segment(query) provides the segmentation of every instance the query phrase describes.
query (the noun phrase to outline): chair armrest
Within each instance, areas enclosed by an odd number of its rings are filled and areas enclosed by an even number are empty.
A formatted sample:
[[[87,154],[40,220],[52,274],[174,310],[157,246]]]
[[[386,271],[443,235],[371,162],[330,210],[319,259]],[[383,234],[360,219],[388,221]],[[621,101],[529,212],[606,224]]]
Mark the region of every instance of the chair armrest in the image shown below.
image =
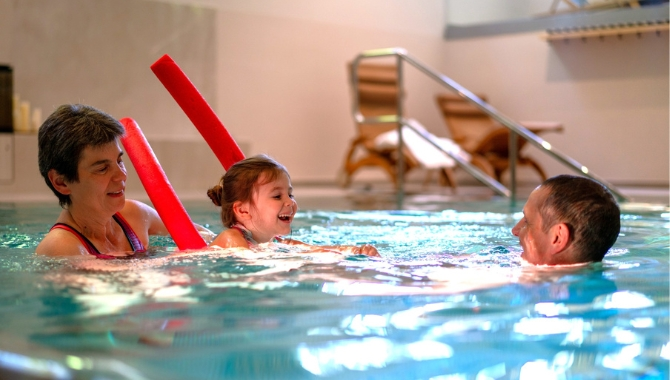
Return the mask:
[[[553,121],[521,121],[520,124],[532,132],[536,134],[542,132],[563,132],[563,127],[562,123]]]

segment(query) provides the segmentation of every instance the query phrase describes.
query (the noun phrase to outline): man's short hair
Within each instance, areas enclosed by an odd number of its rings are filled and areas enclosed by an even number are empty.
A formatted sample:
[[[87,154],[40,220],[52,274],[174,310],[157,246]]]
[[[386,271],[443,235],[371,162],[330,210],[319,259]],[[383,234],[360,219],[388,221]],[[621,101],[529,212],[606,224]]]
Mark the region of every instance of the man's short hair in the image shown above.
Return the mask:
[[[48,177],[49,170],[54,169],[69,182],[79,182],[78,167],[83,150],[87,147],[98,147],[114,141],[125,133],[124,127],[116,119],[104,112],[88,105],[74,104],[66,104],[59,107],[44,121],[38,132],[38,163],[40,172],[48,186],[58,198],[61,207],[69,206],[71,202],[69,195],[59,193],[53,186]]]
[[[605,186],[589,178],[569,175],[559,175],[546,180],[540,187],[547,189],[547,195],[544,203],[540,207],[544,232],[557,223],[564,223],[568,226],[575,255],[572,259],[576,262],[600,262],[607,252],[614,244],[620,232],[620,209],[613,195]]]

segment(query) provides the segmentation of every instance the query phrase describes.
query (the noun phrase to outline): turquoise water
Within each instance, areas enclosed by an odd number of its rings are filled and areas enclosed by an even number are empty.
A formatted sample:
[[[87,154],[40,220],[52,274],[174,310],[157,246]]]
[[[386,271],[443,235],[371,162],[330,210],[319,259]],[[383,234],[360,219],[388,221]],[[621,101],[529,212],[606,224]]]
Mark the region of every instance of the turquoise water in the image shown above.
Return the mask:
[[[621,236],[602,264],[570,269],[543,269],[524,266],[519,259],[519,245],[509,231],[521,214],[498,202],[461,204],[441,212],[399,211],[302,211],[294,224],[293,238],[316,244],[375,244],[384,258],[286,253],[271,245],[256,252],[237,250],[202,252],[170,257],[176,250],[172,240],[158,237],[151,242],[158,247],[151,258],[123,261],[83,260],[66,261],[34,257],[34,248],[56,218],[60,209],[51,204],[0,204],[0,378],[75,379],[667,379],[670,356],[668,293],[670,213],[666,210],[624,211]],[[186,204],[193,220],[219,232],[218,214],[209,204]]]

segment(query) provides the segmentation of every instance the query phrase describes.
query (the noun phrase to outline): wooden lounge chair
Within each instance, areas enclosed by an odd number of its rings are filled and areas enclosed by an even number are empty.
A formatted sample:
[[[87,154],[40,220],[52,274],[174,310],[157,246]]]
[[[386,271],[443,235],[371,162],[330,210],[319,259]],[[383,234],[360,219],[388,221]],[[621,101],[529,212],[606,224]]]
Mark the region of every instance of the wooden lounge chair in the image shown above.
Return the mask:
[[[397,124],[393,123],[381,124],[356,123],[357,134],[352,140],[345,156],[341,181],[343,187],[349,186],[354,173],[364,167],[377,167],[382,169],[386,172],[393,183],[397,186],[398,149],[394,147],[379,147],[375,140],[380,134],[397,129]],[[358,104],[361,114],[365,117],[372,117],[388,115],[397,115],[398,89],[396,66],[391,64],[367,63],[361,63],[358,67]],[[421,165],[408,149],[403,147],[404,174]],[[440,180],[442,184],[448,184],[454,186],[456,182],[448,182],[453,179],[449,167],[441,172]],[[348,71],[351,84],[352,65],[348,64]]]
[[[467,100],[455,94],[438,94],[436,98],[438,106],[453,140],[472,156],[472,163],[489,175],[501,182],[502,173],[509,168],[509,130]],[[527,141],[519,136],[517,143],[517,164],[521,166],[530,166],[537,172],[543,181],[547,178],[543,169],[535,160],[522,154],[521,151]],[[536,134],[546,131],[561,131],[563,127],[559,122],[521,122],[520,124]],[[486,102],[486,95],[476,95]]]

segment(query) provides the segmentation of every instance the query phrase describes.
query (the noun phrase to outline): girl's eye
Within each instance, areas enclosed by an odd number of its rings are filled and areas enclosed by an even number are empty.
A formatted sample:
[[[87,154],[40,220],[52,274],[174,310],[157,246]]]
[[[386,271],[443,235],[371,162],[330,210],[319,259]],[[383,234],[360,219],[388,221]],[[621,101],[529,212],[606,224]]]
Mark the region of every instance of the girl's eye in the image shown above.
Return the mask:
[[[289,194],[289,198],[294,199],[294,195],[293,194]]]

